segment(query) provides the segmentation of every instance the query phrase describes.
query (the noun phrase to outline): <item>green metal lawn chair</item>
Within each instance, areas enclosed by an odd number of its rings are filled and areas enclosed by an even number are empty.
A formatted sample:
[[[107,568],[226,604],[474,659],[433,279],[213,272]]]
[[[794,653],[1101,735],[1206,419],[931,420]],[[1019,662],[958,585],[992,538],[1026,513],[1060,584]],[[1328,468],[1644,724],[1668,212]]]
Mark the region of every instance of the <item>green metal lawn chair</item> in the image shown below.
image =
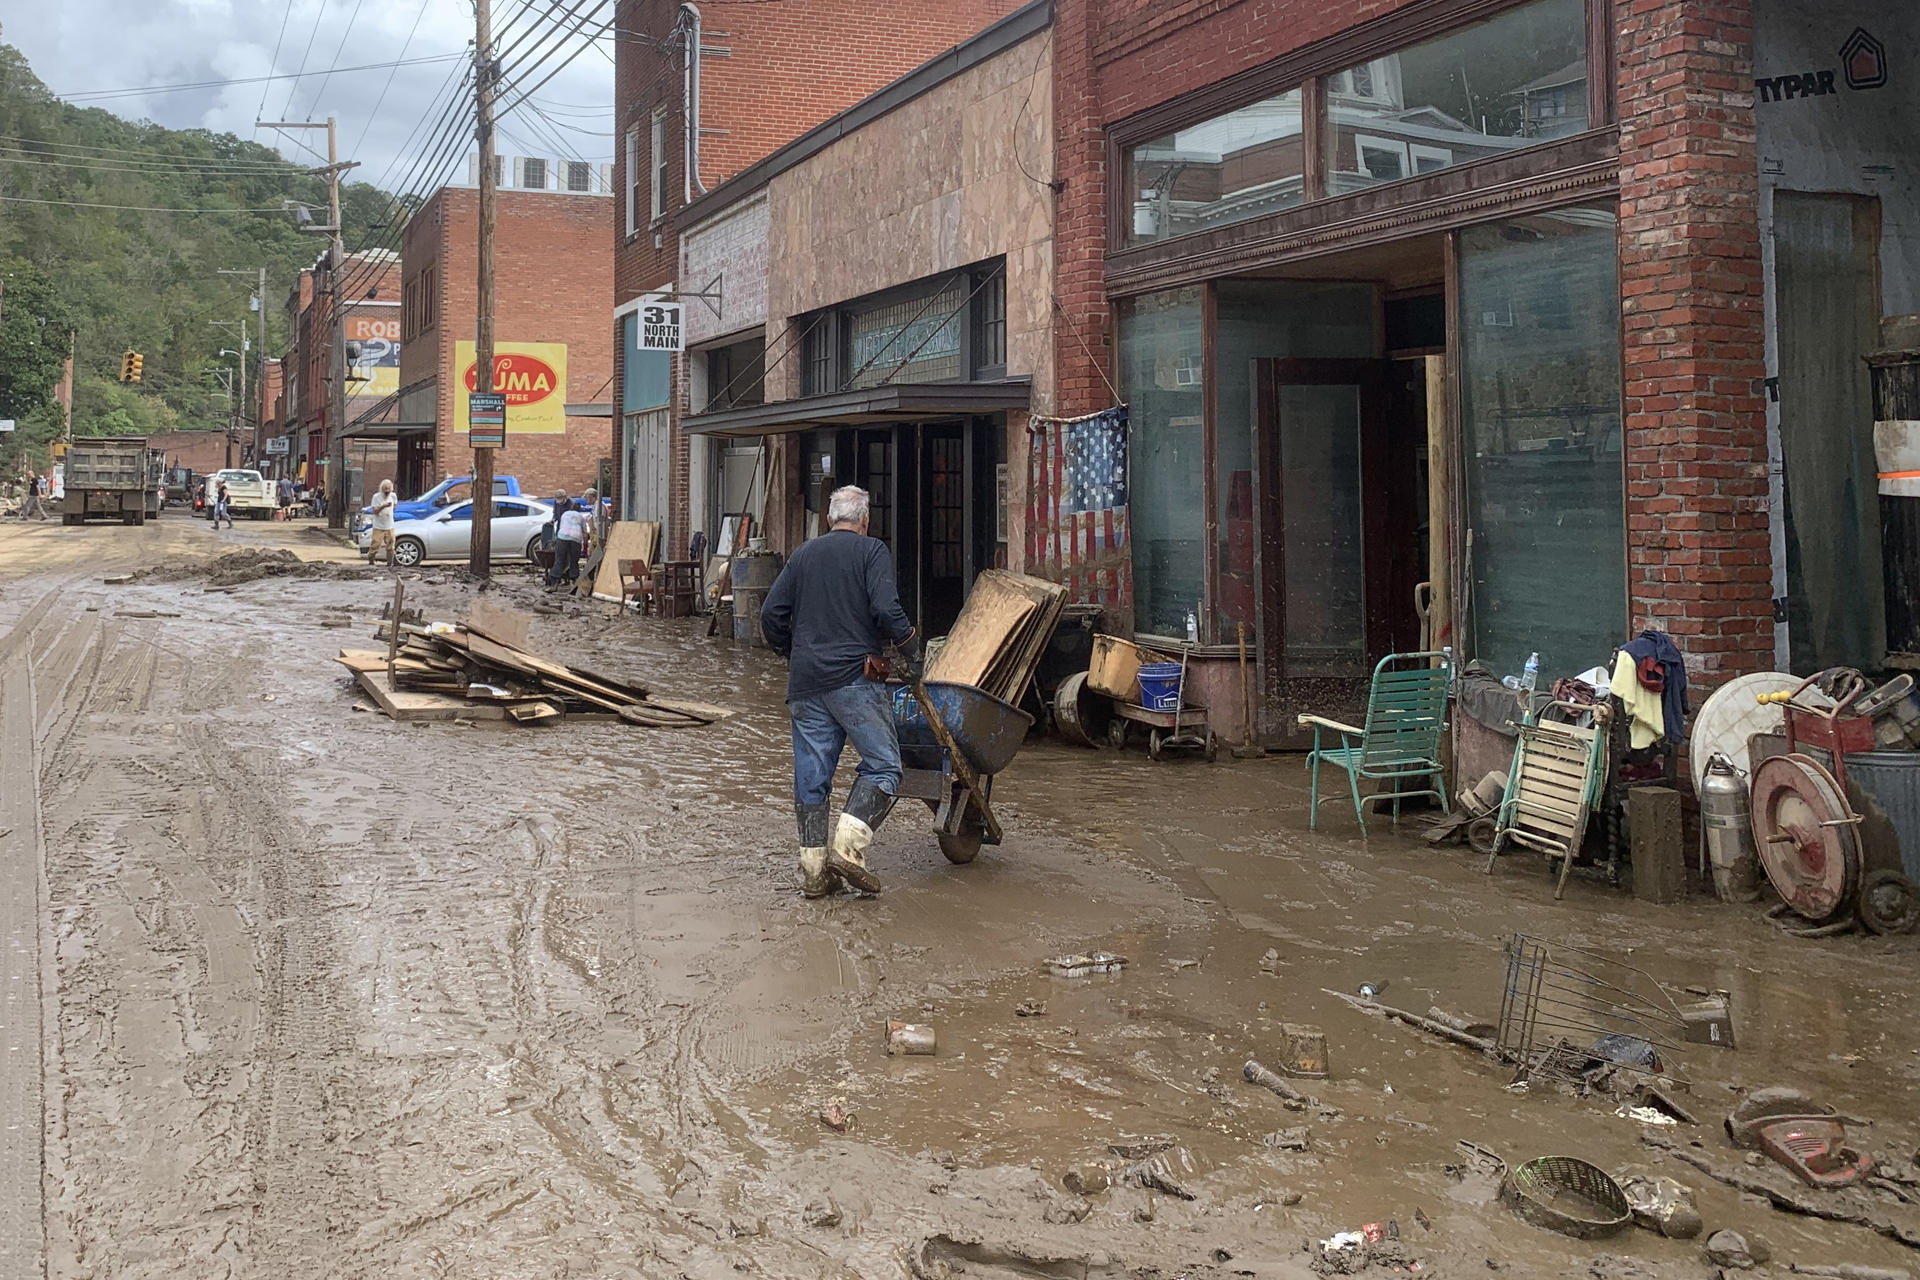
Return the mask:
[[[1364,836],[1367,804],[1392,802],[1397,824],[1401,802],[1419,796],[1437,797],[1444,813],[1449,811],[1439,753],[1446,717],[1450,672],[1448,656],[1441,652],[1389,654],[1375,666],[1363,729],[1315,715],[1299,714],[1298,725],[1314,727],[1314,746],[1306,762],[1312,773],[1310,828],[1317,829],[1319,767],[1323,761],[1346,770],[1351,795]],[[1357,784],[1361,778],[1387,782],[1389,787],[1362,798]],[[1413,790],[1398,789],[1402,779],[1437,779],[1433,785]],[[1322,747],[1323,731],[1339,733],[1341,747]]]

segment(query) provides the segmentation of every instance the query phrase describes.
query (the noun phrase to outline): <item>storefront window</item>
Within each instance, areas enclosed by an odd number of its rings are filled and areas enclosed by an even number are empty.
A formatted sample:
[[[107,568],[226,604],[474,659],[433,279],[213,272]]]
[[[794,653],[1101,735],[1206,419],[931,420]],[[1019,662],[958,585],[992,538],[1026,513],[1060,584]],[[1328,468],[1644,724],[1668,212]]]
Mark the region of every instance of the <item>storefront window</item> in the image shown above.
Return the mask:
[[[1189,287],[1123,300],[1119,306],[1120,388],[1129,405],[1131,422],[1129,535],[1132,547],[1136,629],[1155,634],[1184,637],[1187,612],[1202,610],[1204,589],[1204,506],[1202,289]]]
[[[1304,165],[1301,93],[1296,89],[1133,147],[1127,160],[1131,211],[1126,243],[1137,244],[1195,232],[1256,217],[1302,202]]]
[[[1588,127],[1585,0],[1538,0],[1472,27],[1357,65],[1326,78],[1325,161],[1329,196],[1446,168],[1584,131]]]
[[[1291,281],[1253,280],[1221,282],[1216,289],[1216,491],[1218,507],[1219,579],[1216,595],[1217,639],[1232,643],[1238,624],[1246,623],[1251,637],[1256,626],[1255,565],[1257,550],[1255,519],[1254,435],[1257,409],[1251,362],[1262,358],[1369,358],[1376,355],[1376,290],[1372,285]]]
[[[1620,313],[1613,211],[1582,207],[1469,229],[1460,235],[1459,291],[1462,434],[1470,562],[1468,610],[1475,655],[1500,673],[1519,673],[1530,652],[1540,652],[1543,676],[1570,675],[1605,662],[1627,623],[1621,401]]]

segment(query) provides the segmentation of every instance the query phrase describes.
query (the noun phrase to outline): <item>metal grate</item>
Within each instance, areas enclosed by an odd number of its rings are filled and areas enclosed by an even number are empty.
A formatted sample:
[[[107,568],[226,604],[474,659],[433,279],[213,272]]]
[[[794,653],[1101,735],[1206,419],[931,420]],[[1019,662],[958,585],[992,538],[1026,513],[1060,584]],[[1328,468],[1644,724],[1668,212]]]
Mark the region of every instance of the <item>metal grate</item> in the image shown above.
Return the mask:
[[[1617,1066],[1681,1081],[1678,1059],[1686,1031],[1678,1008],[1663,987],[1644,971],[1602,954],[1564,945],[1552,947],[1531,935],[1516,932],[1506,944],[1508,964],[1497,1036],[1499,1053],[1516,1064],[1516,1080],[1545,1075],[1579,1086],[1591,1084],[1597,1075]]]

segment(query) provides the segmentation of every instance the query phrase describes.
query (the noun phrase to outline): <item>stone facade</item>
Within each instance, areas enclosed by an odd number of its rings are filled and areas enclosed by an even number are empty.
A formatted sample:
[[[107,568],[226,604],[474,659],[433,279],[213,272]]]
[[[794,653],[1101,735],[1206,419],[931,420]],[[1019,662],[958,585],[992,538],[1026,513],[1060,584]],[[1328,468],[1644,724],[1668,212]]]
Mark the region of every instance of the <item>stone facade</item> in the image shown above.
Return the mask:
[[[764,194],[744,201],[701,222],[682,237],[682,293],[719,292],[720,298],[687,298],[684,325],[689,348],[763,325],[767,318],[769,208]]]

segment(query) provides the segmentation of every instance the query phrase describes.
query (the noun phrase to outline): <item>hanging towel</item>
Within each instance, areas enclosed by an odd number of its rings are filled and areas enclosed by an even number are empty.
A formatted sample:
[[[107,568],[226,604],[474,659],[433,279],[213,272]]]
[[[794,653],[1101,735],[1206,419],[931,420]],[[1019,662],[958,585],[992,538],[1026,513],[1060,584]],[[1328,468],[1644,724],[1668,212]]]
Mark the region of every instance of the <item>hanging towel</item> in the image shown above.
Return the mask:
[[[1608,692],[1620,699],[1630,718],[1630,746],[1636,750],[1651,745],[1663,736],[1663,695],[1645,687],[1639,679],[1637,661],[1623,649],[1617,655]]]
[[[1686,675],[1682,655],[1666,632],[1649,629],[1622,647],[1622,652],[1629,653],[1638,664],[1657,663],[1664,677],[1664,685],[1658,695],[1663,703],[1664,737],[1677,746],[1686,742],[1686,717],[1688,710]]]

